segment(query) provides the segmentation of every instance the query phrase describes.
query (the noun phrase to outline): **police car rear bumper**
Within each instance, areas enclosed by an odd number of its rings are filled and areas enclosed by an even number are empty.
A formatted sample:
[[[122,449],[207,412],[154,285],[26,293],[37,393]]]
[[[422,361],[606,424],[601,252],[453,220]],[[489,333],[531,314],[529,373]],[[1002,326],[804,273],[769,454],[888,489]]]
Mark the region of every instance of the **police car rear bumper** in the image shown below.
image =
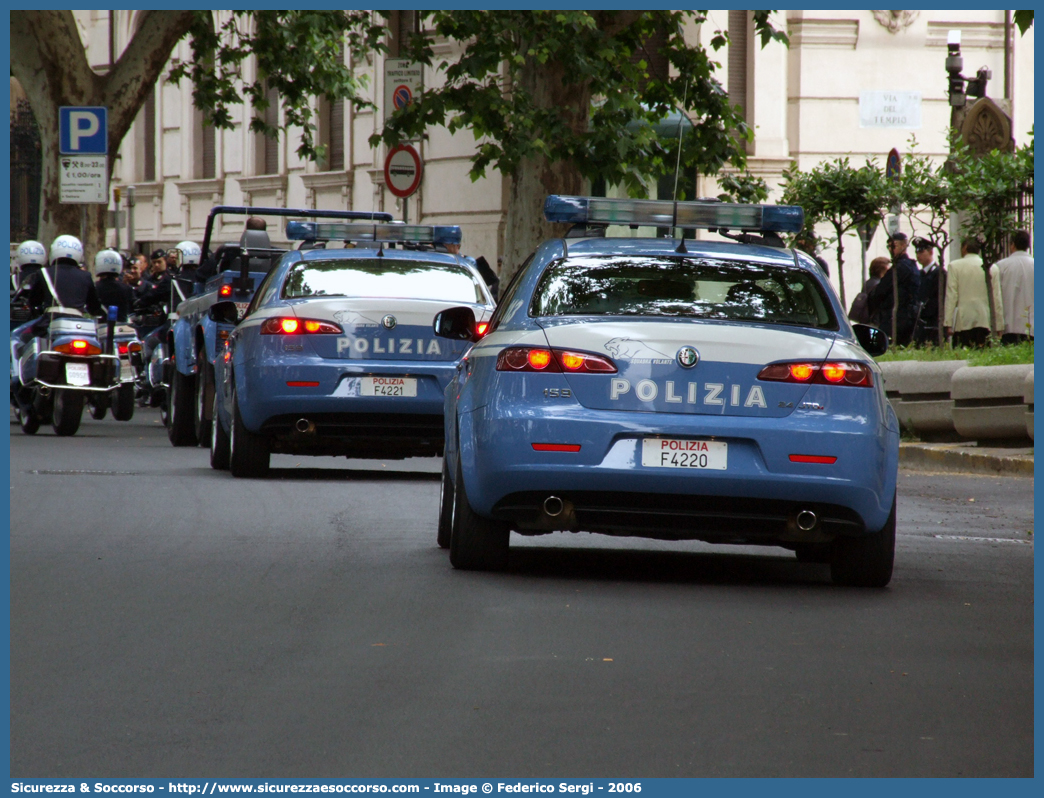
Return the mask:
[[[275,431],[288,419],[297,420],[321,415],[330,418],[341,417],[350,425],[352,417],[362,414],[443,417],[445,387],[456,371],[456,362],[442,363],[407,361],[390,362],[342,361],[297,358],[290,362],[260,365],[255,362],[237,367],[236,376],[241,415],[247,428],[257,432]],[[358,379],[375,376],[405,377],[416,380],[416,396],[358,396]]]
[[[477,514],[511,521],[516,529],[577,529],[664,538],[766,542],[816,539],[817,535],[859,534],[879,530],[888,519],[896,484],[898,461],[898,435],[874,420],[823,414],[796,414],[785,419],[599,411],[582,408],[556,408],[554,417],[533,418],[500,410],[494,419],[488,406],[460,416],[461,454],[469,501]],[[642,440],[648,436],[721,441],[728,445],[726,470],[642,466]],[[553,495],[563,499],[576,516],[556,522],[540,517],[544,499]],[[795,534],[794,516],[808,508],[819,518],[814,535]],[[819,455],[838,458],[833,464],[792,462],[789,455]],[[533,443],[580,445],[577,452],[534,450]]]

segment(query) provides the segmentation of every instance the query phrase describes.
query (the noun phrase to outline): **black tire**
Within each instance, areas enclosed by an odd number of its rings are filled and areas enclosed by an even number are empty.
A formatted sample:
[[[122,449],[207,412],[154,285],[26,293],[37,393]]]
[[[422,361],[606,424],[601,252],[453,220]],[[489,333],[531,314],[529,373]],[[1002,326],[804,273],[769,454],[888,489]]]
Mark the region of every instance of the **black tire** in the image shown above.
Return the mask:
[[[212,416],[210,442],[210,463],[212,468],[218,470],[228,470],[230,466],[230,453],[231,449],[229,436],[222,426],[217,409],[217,394],[214,390],[212,402]]]
[[[458,456],[450,548],[450,562],[454,568],[464,570],[501,571],[507,569],[510,543],[510,530],[508,524],[484,518],[474,513],[467,498],[461,467],[461,459],[458,452]]]
[[[440,493],[440,503],[437,533],[437,543],[440,548],[446,549],[450,547],[453,517],[454,487],[449,475],[447,463],[444,458],[442,469],[442,473]]]
[[[57,436],[73,436],[77,431],[81,422],[84,406],[84,396],[82,392],[60,389],[55,391],[54,402],[52,414],[52,427]]]
[[[89,412],[92,419],[97,420],[103,420],[109,408],[108,396],[104,394],[99,394],[88,400]]]
[[[806,543],[802,544],[797,544],[795,548],[795,554],[798,560],[803,563],[807,563],[826,564],[831,562],[832,552],[832,546],[828,543]]]
[[[197,445],[196,431],[193,414],[194,412],[195,378],[189,375],[184,375],[175,368],[171,381],[168,405],[169,409],[168,438],[173,446],[192,446]]]
[[[197,441],[200,446],[208,446],[211,438],[211,421],[206,419],[206,409],[212,407],[214,391],[214,381],[213,368],[206,362],[205,352],[201,351],[197,354],[197,361],[200,365],[195,387],[193,419]]]
[[[34,411],[31,406],[24,408],[20,406],[18,409],[18,416],[19,424],[24,434],[33,435],[38,431],[41,425],[41,419]]]
[[[856,537],[838,537],[833,544],[831,563],[831,576],[834,584],[844,586],[869,587],[885,587],[889,582],[893,572],[896,527],[896,500],[894,496],[891,512],[883,528],[875,533]]]
[[[133,417],[135,410],[135,385],[132,383],[124,383],[119,386],[115,393],[115,398],[111,408],[113,417],[116,421],[130,421]]]
[[[264,477],[269,473],[270,455],[266,439],[246,428],[240,413],[237,394],[233,389],[232,402],[232,420],[230,436],[230,449],[229,468],[233,476],[247,478]]]

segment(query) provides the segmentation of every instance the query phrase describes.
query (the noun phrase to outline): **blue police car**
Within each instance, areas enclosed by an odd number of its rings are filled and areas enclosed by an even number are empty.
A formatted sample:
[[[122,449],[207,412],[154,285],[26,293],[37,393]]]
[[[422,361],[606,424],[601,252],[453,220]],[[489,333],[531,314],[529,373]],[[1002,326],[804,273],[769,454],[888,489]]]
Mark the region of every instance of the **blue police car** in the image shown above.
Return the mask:
[[[455,255],[438,251],[439,246],[461,242],[460,227],[387,224],[292,222],[287,225],[287,238],[305,241],[309,248],[287,252],[265,277],[216,362],[210,463],[216,468],[229,468],[234,476],[263,476],[268,470],[272,452],[388,459],[441,455],[443,446],[443,395],[469,342],[435,338],[431,325],[440,310],[463,305],[483,325],[494,309],[494,301],[477,270]],[[236,323],[236,304],[227,301],[214,304],[207,313],[214,322]]]
[[[893,568],[899,428],[872,356],[885,352],[888,339],[876,328],[851,324],[819,265],[801,252],[785,248],[779,233],[800,231],[804,215],[799,207],[549,196],[544,218],[574,224],[567,236],[543,243],[505,291],[483,335],[467,307],[451,309],[435,317],[436,334],[474,343],[446,394],[446,444],[438,537],[456,568],[495,570],[507,567],[510,530],[526,535],[576,531],[667,539],[784,546],[805,561],[829,562],[834,583],[873,586],[887,585]],[[730,241],[630,237],[636,226],[714,230]],[[623,237],[605,237],[609,225],[623,225]]]
[[[243,231],[237,244],[223,244],[211,250],[216,220],[226,215],[250,216],[263,222],[265,217],[302,217],[389,222],[393,219],[389,213],[239,206],[217,206],[211,209],[206,222],[195,291],[177,306],[176,320],[167,333],[167,349],[173,356],[166,370],[169,394],[168,437],[174,446],[196,445],[205,446],[210,442],[214,383],[214,363],[232,327],[217,323],[208,317],[209,307],[220,301],[234,301],[241,312],[246,309],[258,285],[286,250],[273,247],[264,226]]]

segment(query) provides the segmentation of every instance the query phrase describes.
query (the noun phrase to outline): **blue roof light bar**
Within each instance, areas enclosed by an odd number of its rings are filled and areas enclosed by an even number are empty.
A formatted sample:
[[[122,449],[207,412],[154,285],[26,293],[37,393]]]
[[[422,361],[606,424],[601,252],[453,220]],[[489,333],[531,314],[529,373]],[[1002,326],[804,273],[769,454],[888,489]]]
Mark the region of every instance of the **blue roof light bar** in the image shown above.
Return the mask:
[[[545,202],[544,213],[546,221],[579,224],[611,224],[752,231],[798,233],[805,223],[801,206],[758,205],[697,201],[684,201],[675,203],[671,201],[549,195]]]
[[[288,240],[341,240],[359,242],[371,241],[376,242],[392,242],[438,244],[460,244],[463,235],[459,226],[390,224],[346,223],[336,223],[292,221],[286,225],[286,235]]]

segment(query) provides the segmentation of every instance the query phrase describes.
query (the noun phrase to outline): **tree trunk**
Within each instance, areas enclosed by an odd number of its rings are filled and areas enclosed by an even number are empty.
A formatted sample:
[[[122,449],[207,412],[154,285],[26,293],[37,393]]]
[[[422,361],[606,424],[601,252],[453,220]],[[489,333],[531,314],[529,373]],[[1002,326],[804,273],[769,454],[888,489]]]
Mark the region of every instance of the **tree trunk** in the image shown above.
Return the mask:
[[[72,12],[65,10],[11,11],[11,70],[25,90],[40,128],[42,162],[40,211],[38,237],[47,246],[56,235],[67,234],[81,236],[81,214],[86,208],[85,253],[93,254],[104,247],[107,205],[95,204],[81,205],[60,203],[59,143],[58,110],[59,106],[103,106],[108,108],[108,164],[110,176],[119,147],[131,124],[159,76],[177,42],[188,33],[194,15],[189,11],[148,11],[142,13],[136,33],[116,63],[105,76],[91,70]]]
[[[839,285],[840,297],[843,309],[848,307],[846,296],[843,266],[843,232],[839,226],[835,225],[835,230],[837,234],[837,262]]]
[[[564,160],[551,163],[543,155],[522,160],[511,177],[509,203],[506,216],[505,261],[500,278],[503,286],[542,241],[564,234],[569,226],[545,222],[543,214],[544,202],[548,194],[577,195],[583,193],[583,177],[573,162]],[[566,68],[560,63],[539,64],[533,59],[528,59],[520,71],[518,80],[521,89],[528,92],[537,108],[557,109],[567,124],[575,131],[584,131],[588,123],[591,99],[589,83],[567,82]]]

